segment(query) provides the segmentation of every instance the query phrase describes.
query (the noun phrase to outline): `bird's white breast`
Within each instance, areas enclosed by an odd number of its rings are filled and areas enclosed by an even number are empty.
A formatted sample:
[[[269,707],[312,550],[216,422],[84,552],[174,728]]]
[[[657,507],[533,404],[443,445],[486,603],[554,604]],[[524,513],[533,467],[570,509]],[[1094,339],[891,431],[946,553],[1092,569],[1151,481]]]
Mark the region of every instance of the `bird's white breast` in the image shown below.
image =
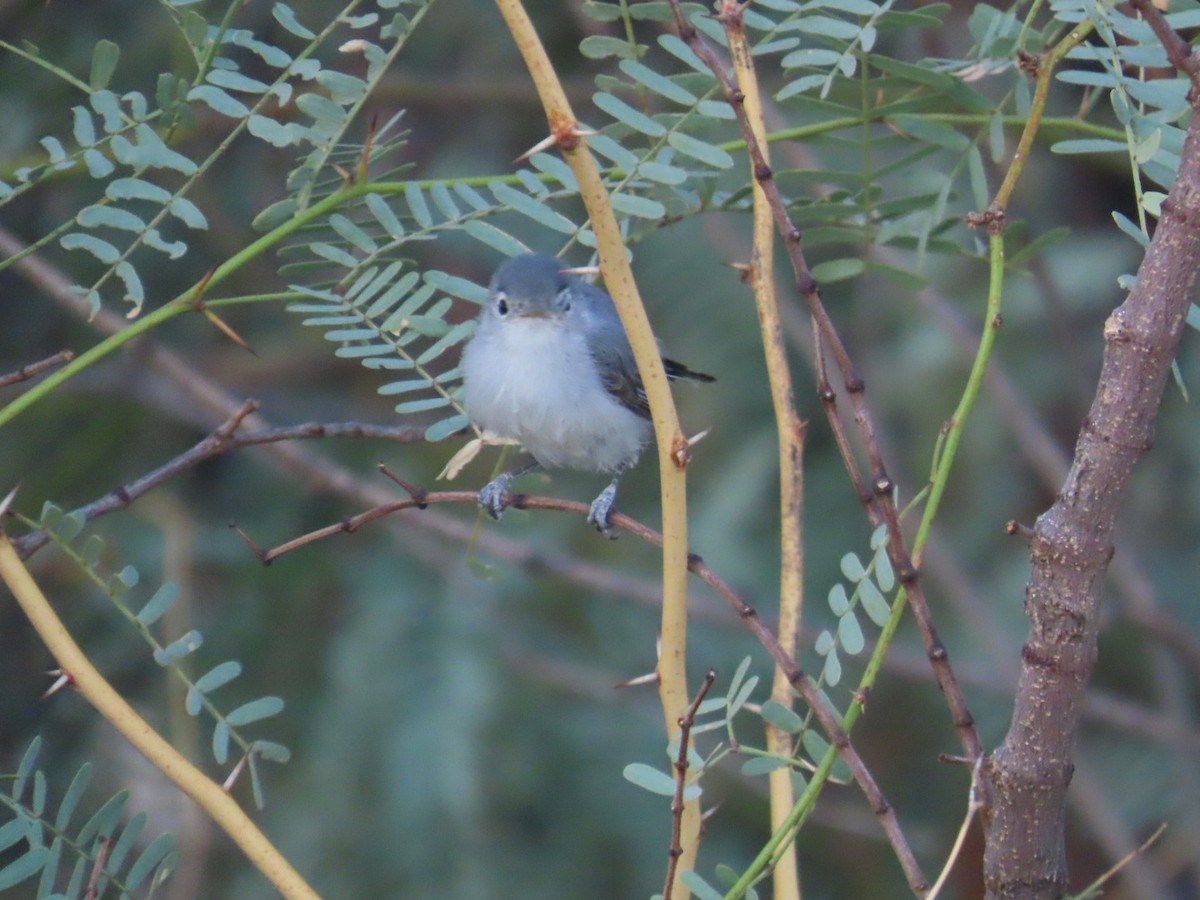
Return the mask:
[[[609,471],[634,462],[653,432],[650,423],[623,406],[603,386],[583,335],[567,330],[561,320],[549,318],[515,317],[509,320],[484,322],[464,352],[465,409],[475,424],[500,436],[516,440],[544,466]]]

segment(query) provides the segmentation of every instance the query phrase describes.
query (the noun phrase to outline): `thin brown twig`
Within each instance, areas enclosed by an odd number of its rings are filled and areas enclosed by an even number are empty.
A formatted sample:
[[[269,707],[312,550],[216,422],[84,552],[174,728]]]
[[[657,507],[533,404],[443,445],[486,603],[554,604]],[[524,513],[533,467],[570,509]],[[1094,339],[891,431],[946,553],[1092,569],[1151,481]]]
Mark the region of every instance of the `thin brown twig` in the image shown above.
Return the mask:
[[[49,357],[27,365],[16,371],[0,377],[0,389],[31,379],[44,370],[72,361],[75,352],[65,349]]]
[[[237,430],[257,409],[256,401],[248,400],[220,426],[190,449],[138,479],[115,489],[94,501],[73,511],[72,515],[82,516],[87,522],[128,506],[144,494],[199,463],[244,447],[290,440],[336,437],[377,438],[407,443],[423,440],[424,429],[411,426],[383,426],[352,422],[336,423],[313,422],[290,426],[271,427],[238,434]],[[30,557],[50,540],[45,531],[34,531],[12,541],[22,559]]]
[[[847,765],[881,825],[914,891],[922,894],[928,883],[900,827],[893,808],[850,741],[840,722],[840,716],[752,607],[697,554],[689,553],[687,568],[718,594],[768,652],[796,691],[812,710],[827,738]],[[380,470],[409,493],[410,497],[379,505],[364,512],[300,536],[271,549],[262,549],[239,529],[237,533],[265,566],[281,556],[313,542],[340,533],[353,533],[361,526],[399,511],[444,504],[476,504],[478,499],[477,491],[428,492],[401,479],[381,465]],[[584,503],[551,497],[512,494],[507,496],[507,505],[512,508],[555,510],[586,516],[591,508]],[[660,532],[622,513],[613,512],[609,524],[656,546],[662,546],[662,536]]]
[[[684,854],[681,842],[683,826],[684,797],[688,764],[688,752],[690,732],[698,709],[716,680],[716,671],[710,669],[684,715],[678,719],[679,729],[679,749],[674,763],[675,775],[675,792],[671,807],[673,825],[668,864],[662,900],[671,900],[679,859]]]
[[[753,165],[754,177],[766,196],[791,264],[798,293],[803,297],[826,346],[840,370],[869,467],[870,494],[863,490],[859,496],[872,498],[865,506],[873,525],[886,524],[888,556],[906,592],[935,676],[946,698],[960,741],[969,758],[975,759],[984,753],[975,725],[950,663],[948,653],[938,634],[903,534],[895,501],[895,486],[884,464],[869,411],[865,402],[865,386],[821,299],[819,287],[806,262],[800,232],[791,219],[785,202],[743,107],[741,93],[711,47],[685,17],[678,0],[669,0],[679,36],[712,71],[736,116]],[[830,396],[834,389],[826,382],[821,398],[834,436],[843,429]],[[845,440],[836,440],[847,470],[853,480],[859,468]],[[739,5],[726,21],[724,6],[720,18],[726,27],[741,27]],[[855,479],[856,489],[864,483]]]

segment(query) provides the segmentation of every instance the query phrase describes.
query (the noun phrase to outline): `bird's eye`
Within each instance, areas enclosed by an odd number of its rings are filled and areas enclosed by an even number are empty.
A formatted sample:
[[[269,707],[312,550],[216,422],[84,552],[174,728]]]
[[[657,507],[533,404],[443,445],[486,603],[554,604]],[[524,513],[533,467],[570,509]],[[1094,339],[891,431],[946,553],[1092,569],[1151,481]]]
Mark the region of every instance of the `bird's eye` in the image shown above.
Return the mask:
[[[502,293],[497,296],[496,307],[497,313],[502,317],[508,315],[509,307],[505,295]]]

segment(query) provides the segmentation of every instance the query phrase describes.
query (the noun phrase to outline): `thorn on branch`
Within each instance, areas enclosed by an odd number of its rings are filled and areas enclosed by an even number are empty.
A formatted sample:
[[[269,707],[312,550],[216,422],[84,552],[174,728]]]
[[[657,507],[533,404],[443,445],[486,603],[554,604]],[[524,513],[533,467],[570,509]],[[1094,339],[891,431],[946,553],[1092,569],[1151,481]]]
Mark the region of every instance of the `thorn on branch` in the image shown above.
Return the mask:
[[[272,560],[268,553],[259,547],[235,522],[231,521],[228,525],[265,567],[270,564]]]
[[[428,505],[425,501],[428,495],[428,491],[412,484],[403,479],[390,470],[383,462],[378,463],[378,470],[384,475],[400,487],[416,502],[419,509],[426,509]]]
[[[1006,522],[1004,527],[1005,533],[1011,536],[1018,536],[1028,540],[1032,540],[1034,533],[1033,529],[1014,520],[1010,520]]]
[[[39,698],[41,701],[45,701],[55,694],[65,688],[74,687],[75,683],[74,677],[68,672],[60,668],[47,671],[48,675],[55,677],[55,681],[51,685]]]

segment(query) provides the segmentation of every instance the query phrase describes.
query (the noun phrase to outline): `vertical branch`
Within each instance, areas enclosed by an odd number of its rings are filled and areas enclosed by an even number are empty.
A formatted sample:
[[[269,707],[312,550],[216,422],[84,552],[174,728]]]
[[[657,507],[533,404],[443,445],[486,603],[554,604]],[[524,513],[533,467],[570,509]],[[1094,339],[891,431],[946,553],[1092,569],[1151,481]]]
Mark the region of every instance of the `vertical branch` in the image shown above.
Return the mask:
[[[802,529],[804,424],[797,413],[783,332],[781,327],[773,274],[775,229],[768,200],[752,169],[753,201],[753,245],[749,272],[759,320],[778,437],[780,488],[780,590],[778,635],[781,646],[794,657],[803,604],[803,550]],[[723,0],[718,17],[728,37],[734,74],[751,129],[766,158],[769,153],[759,87],[750,48],[744,30],[741,5],[735,0]],[[779,830],[788,818],[795,801],[790,772],[786,767],[769,772],[770,818],[772,832]],[[794,843],[789,842],[773,870],[773,896],[780,900],[800,897],[799,875]],[[794,695],[786,670],[776,665],[770,698],[790,709]],[[768,751],[787,757],[793,754],[791,735],[768,723],[766,729]]]
[[[1163,392],[1200,270],[1200,70],[1190,52],[1181,57],[1161,16],[1148,2],[1136,4],[1171,50],[1173,63],[1191,77],[1191,117],[1176,178],[1162,206],[1162,216],[1139,269],[1135,287],[1104,324],[1105,351],[1096,393],[1077,440],[1072,466],[1054,504],[1036,522],[1030,544],[1031,570],[1024,604],[1030,623],[1009,732],[984,769],[991,791],[991,807],[985,814],[984,877],[989,898],[1048,898],[1061,896],[1067,885],[1065,850],[1065,796],[1073,771],[1073,746],[1086,684],[1096,661],[1101,588],[1112,554],[1115,523],[1135,461],[1149,447]]]
[[[660,700],[669,741],[679,738],[679,719],[686,713],[689,701],[686,678],[687,576],[686,470],[690,447],[682,432],[657,345],[625,254],[624,243],[604,184],[557,75],[520,0],[497,0],[497,5],[532,77],[548,120],[552,136],[572,169],[596,237],[602,275],[627,333],[650,406],[658,450],[662,505],[663,547],[663,595],[660,656],[658,666]],[[685,802],[680,871],[693,869],[700,833],[699,799]],[[687,888],[680,881],[674,886],[677,897],[687,897]]]
[[[684,714],[678,721],[679,729],[678,750],[674,764],[675,776],[675,791],[671,807],[673,818],[673,825],[668,867],[662,896],[663,900],[672,900],[673,893],[677,878],[679,858],[684,854],[681,842],[683,813],[685,809],[685,799],[691,729],[694,725],[697,711],[715,681],[716,671],[710,669],[697,693]]]
[[[723,68],[712,49],[685,18],[677,0],[669,0],[680,37],[714,73],[738,121],[753,167],[755,180],[768,200],[775,225],[781,234],[794,273],[797,292],[804,299],[820,335],[821,345],[830,353],[839,370],[852,407],[856,427],[868,462],[870,493],[859,494],[873,523],[886,525],[888,556],[902,584],[893,619],[902,611],[906,603],[911,606],[933,673],[945,697],[966,756],[973,761],[984,752],[963,694],[950,664],[948,653],[937,632],[919,578],[919,572],[909,555],[895,502],[895,485],[885,466],[875,434],[874,423],[865,401],[865,385],[823,304],[819,287],[808,266],[802,246],[800,232],[792,221],[784,199],[747,116],[744,94]],[[841,430],[832,387],[825,381],[819,386],[827,417],[835,434]],[[837,441],[845,465],[856,487],[866,484],[858,477],[858,464],[845,441]],[[849,729],[863,708],[856,699],[847,711],[845,723]],[[886,641],[882,638],[876,656],[886,650]]]

